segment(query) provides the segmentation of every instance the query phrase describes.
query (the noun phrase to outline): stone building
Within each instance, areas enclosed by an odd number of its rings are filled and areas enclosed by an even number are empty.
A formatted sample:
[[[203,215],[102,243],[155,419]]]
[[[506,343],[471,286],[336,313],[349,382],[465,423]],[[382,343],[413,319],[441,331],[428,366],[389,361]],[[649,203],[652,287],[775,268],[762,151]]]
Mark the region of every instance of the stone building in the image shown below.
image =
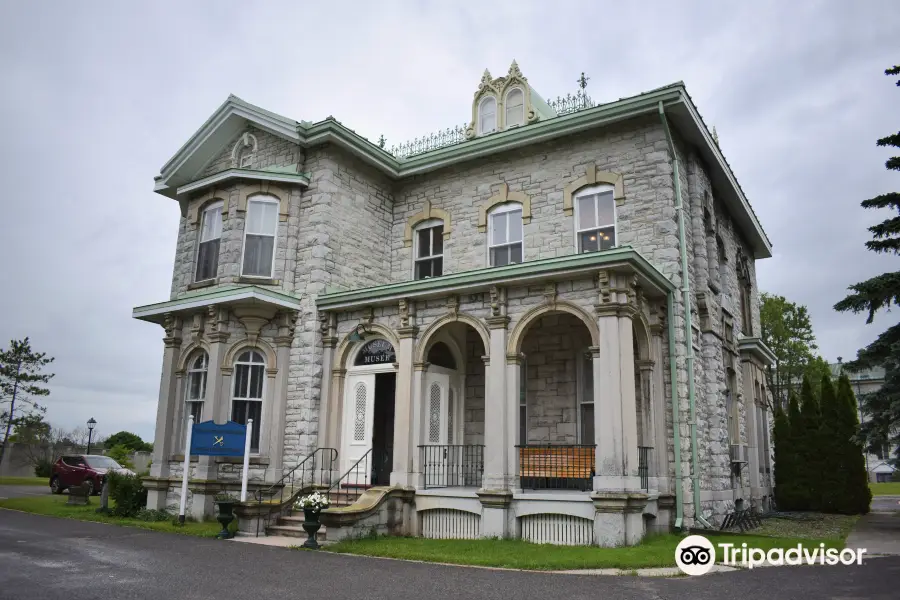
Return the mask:
[[[514,61],[506,75],[494,79],[486,70],[475,91],[468,125],[388,150],[357,135],[332,117],[318,123],[298,122],[230,97],[163,167],[154,191],[178,202],[181,214],[170,300],[134,309],[134,317],[164,326],[164,358],[148,505],[157,509],[178,504],[186,415],[217,422],[254,420],[251,487],[271,486],[318,449],[335,449],[331,480],[339,489],[352,473],[363,486],[392,486],[379,498],[404,497],[400,530],[416,535],[503,536],[561,543],[633,544],[649,531],[714,524],[736,509],[764,506],[772,490],[764,369],[773,356],[761,341],[755,261],[772,255],[770,243],[715,141],[681,82],[613,102],[594,104],[583,92],[551,103],[540,98]],[[191,461],[191,513],[199,517],[211,514],[213,491],[235,482],[240,467],[222,458],[199,457]]]

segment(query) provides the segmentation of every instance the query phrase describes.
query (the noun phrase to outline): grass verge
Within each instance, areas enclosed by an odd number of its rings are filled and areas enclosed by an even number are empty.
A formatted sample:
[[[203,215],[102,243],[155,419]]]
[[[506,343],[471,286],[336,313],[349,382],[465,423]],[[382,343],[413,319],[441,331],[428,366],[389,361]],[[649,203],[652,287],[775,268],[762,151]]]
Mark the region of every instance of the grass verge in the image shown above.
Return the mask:
[[[869,483],[873,496],[900,495],[900,482],[886,482],[882,483]]]
[[[456,564],[536,570],[561,570],[614,568],[626,570],[657,567],[674,567],[675,548],[682,538],[677,534],[650,536],[639,545],[631,547],[607,548],[580,546],[553,546],[534,544],[520,540],[434,540],[419,538],[381,537],[344,541],[325,547],[331,552]],[[714,544],[733,543],[739,547],[743,543],[764,549],[796,547],[798,543],[811,547],[823,543],[828,547],[843,548],[844,536],[824,538],[772,537],[753,535],[722,535],[710,539]]]
[[[183,525],[175,525],[170,521],[144,521],[132,518],[123,518],[95,513],[100,501],[92,498],[90,506],[67,506],[67,495],[55,496],[0,499],[0,508],[5,508],[43,515],[86,521],[91,521],[138,528],[203,537],[214,537],[221,530],[221,526],[215,521],[196,522],[188,521]],[[236,529],[236,520],[231,525],[232,530]],[[110,508],[115,505],[110,499]]]
[[[41,486],[49,486],[49,478],[33,477],[0,477],[0,485],[18,485]]]

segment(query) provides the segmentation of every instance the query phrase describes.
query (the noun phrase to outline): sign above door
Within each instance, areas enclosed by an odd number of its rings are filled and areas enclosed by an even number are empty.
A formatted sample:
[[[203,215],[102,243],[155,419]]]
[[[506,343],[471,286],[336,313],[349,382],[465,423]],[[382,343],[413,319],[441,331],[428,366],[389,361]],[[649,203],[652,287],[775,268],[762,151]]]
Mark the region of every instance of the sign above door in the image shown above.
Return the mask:
[[[365,344],[356,355],[354,365],[359,366],[389,363],[394,363],[396,359],[395,351],[391,343],[383,339],[375,339]]]

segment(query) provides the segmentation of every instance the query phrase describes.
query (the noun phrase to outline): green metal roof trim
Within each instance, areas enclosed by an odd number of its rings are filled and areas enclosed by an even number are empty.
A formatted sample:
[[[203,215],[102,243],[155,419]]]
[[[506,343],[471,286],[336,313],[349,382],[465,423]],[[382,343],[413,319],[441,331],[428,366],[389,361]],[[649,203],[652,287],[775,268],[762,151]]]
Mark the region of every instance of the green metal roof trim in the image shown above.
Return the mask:
[[[605,267],[610,268],[627,265],[632,267],[662,295],[675,290],[675,286],[641,254],[629,246],[623,246],[607,251],[578,254],[526,262],[502,267],[491,267],[425,279],[325,294],[318,297],[316,303],[319,309],[329,310],[385,303],[401,298],[434,297],[449,293],[456,293],[477,289],[485,289],[493,285],[523,284],[560,276],[589,273]]]
[[[283,307],[297,310],[301,308],[300,300],[294,296],[252,285],[238,285],[191,292],[179,299],[133,308],[133,318],[155,322],[159,321],[159,317],[167,313],[183,311],[193,308],[244,300],[251,300],[279,305]]]
[[[297,165],[292,165],[286,169],[293,168],[293,172],[281,170],[269,169],[254,170],[233,168],[224,170],[202,178],[177,188],[177,196],[197,191],[216,184],[233,179],[246,179],[292,183],[308,187],[309,183],[309,174],[296,172]]]

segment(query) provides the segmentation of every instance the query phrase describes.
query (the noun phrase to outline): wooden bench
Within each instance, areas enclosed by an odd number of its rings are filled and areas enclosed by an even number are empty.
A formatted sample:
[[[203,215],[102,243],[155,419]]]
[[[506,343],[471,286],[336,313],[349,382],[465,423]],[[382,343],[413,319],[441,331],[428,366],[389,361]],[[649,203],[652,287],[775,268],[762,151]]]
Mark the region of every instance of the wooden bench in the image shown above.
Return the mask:
[[[542,447],[519,447],[519,464],[520,478],[567,479],[590,479],[595,474],[595,448],[587,446],[563,446],[557,447],[546,446]]]

